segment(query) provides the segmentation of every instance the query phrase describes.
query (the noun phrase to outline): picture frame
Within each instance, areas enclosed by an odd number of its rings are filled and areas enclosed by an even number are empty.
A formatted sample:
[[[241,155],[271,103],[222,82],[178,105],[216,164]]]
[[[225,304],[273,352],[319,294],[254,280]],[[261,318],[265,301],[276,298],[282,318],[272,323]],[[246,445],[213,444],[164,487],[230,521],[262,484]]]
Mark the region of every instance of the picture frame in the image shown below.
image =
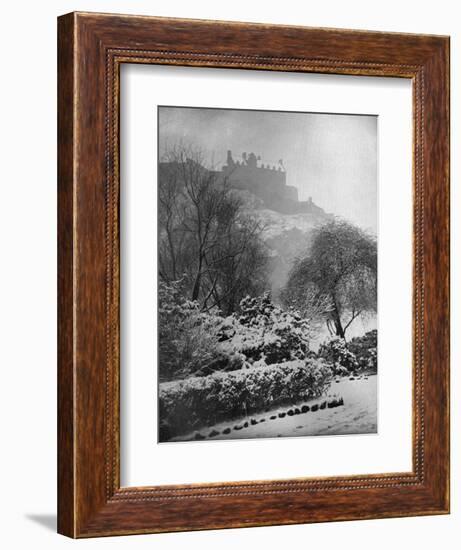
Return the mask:
[[[58,18],[58,533],[75,538],[131,534],[442,514],[449,513],[449,37],[436,36],[133,16],[74,12]],[[307,469],[303,478],[123,488],[120,483],[120,124],[120,66],[125,63],[267,71],[406,78],[413,83],[413,372],[412,392],[413,466],[412,471],[322,478],[311,477]]]

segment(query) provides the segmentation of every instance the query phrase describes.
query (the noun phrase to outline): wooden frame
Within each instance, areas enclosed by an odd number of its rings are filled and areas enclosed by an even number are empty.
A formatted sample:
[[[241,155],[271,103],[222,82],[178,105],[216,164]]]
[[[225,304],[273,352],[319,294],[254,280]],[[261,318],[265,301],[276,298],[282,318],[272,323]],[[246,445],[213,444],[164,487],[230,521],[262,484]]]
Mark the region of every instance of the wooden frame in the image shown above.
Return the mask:
[[[79,537],[314,522],[448,513],[449,507],[449,39],[445,37],[129,16],[73,13],[58,18],[59,115],[58,212],[59,225],[58,430],[59,473],[58,478],[58,531],[70,537]],[[412,78],[414,109],[414,228],[413,471],[381,475],[171,486],[119,488],[119,229],[118,225],[119,177],[119,71],[121,62],[400,77]]]

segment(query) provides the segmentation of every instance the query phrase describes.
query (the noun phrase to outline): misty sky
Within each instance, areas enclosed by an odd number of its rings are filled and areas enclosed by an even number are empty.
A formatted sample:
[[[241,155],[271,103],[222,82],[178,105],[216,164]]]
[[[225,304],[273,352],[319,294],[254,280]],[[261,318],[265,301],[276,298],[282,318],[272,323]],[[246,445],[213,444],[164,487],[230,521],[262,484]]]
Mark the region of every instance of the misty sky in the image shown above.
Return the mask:
[[[228,149],[232,150],[234,160],[241,160],[242,152],[253,152],[261,157],[261,163],[275,164],[282,158],[287,174],[287,184],[297,186],[300,200],[306,200],[310,195],[316,204],[326,211],[346,218],[375,233],[377,229],[377,116],[300,113],[169,107],[159,107],[159,129],[160,155],[165,146],[170,146],[180,141],[191,144],[201,149],[215,165],[220,166],[225,162]]]

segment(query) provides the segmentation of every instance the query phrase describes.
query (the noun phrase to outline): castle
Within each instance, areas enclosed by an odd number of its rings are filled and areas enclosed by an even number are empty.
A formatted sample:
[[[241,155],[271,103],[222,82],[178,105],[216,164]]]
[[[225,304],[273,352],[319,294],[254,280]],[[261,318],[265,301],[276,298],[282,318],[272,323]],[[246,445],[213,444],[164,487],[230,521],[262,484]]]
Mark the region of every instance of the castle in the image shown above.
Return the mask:
[[[221,169],[220,177],[224,179],[234,188],[249,191],[261,199],[267,208],[286,214],[310,213],[322,216],[326,213],[321,208],[314,204],[311,197],[306,201],[299,201],[297,188],[286,184],[286,172],[281,159],[277,165],[272,165],[260,163],[261,158],[253,153],[243,153],[241,161],[233,159],[232,151],[227,150],[227,163]]]
[[[311,197],[306,201],[299,201],[297,188],[286,184],[287,176],[282,160],[279,160],[277,165],[262,164],[261,159],[252,152],[248,153],[244,152],[240,160],[234,160],[232,151],[228,150],[226,163],[222,166],[221,170],[209,170],[188,157],[187,163],[191,163],[197,169],[213,176],[217,182],[226,183],[232,188],[247,191],[251,193],[262,201],[265,208],[284,214],[310,214],[320,218],[328,216],[323,209],[319,207],[313,202]],[[176,169],[177,162],[159,162],[159,177],[166,177],[169,172]]]

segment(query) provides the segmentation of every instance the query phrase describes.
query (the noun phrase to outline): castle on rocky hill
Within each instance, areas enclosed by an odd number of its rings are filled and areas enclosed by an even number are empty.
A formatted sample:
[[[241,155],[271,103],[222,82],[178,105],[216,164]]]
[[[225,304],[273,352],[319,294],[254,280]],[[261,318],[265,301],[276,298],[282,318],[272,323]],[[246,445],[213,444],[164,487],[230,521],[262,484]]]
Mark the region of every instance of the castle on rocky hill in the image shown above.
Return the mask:
[[[230,188],[247,191],[251,193],[262,201],[265,208],[284,214],[310,214],[322,219],[329,215],[312,201],[311,197],[306,201],[298,201],[298,188],[286,184],[287,176],[282,159],[275,165],[261,163],[261,159],[252,152],[242,154],[241,160],[234,160],[230,149],[227,153],[227,160],[220,170],[209,170],[188,157],[187,161],[196,169],[214,177],[216,181],[222,183],[226,182]],[[171,171],[176,170],[178,165],[177,161],[159,162],[159,177],[166,177]]]
[[[223,178],[234,188],[249,191],[262,200],[267,208],[285,214],[311,213],[323,217],[325,213],[323,209],[314,204],[311,197],[306,201],[299,201],[297,188],[286,184],[286,172],[281,159],[277,165],[262,164],[261,158],[256,156],[253,152],[249,153],[243,152],[241,160],[233,160],[232,151],[228,150],[226,163],[219,174]]]

